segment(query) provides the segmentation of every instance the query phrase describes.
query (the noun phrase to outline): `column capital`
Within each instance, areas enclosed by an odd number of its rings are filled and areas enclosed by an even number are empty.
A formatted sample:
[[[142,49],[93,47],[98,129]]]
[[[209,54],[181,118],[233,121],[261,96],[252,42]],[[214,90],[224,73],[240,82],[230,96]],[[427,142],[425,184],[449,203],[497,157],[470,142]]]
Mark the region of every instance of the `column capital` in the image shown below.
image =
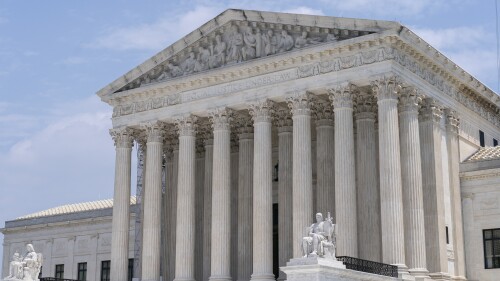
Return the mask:
[[[402,88],[402,84],[400,76],[395,75],[385,75],[375,79],[375,80],[371,82],[372,91],[379,101],[384,100],[397,100]]]
[[[135,132],[133,129],[127,127],[123,127],[121,128],[110,129],[109,132],[111,136],[114,141],[114,145],[118,148],[132,148]]]
[[[446,117],[446,126],[447,130],[453,133],[458,134],[459,132],[459,123],[460,125],[459,119],[457,115],[456,111],[453,110],[449,108],[444,109],[444,113]]]
[[[414,87],[403,87],[401,93],[399,97],[399,111],[400,113],[407,112],[413,112],[418,114],[419,107],[421,102],[422,102],[422,95],[419,89],[418,89]]]
[[[147,143],[154,142],[163,142],[165,132],[164,127],[165,129],[165,125],[163,122],[157,121],[151,121],[153,122],[149,122],[141,124],[141,126],[145,131],[145,133],[147,137]]]
[[[205,146],[208,144],[209,145],[213,145],[213,135],[212,122],[208,119],[201,119],[198,121],[197,132],[198,137],[202,139]]]
[[[244,139],[253,138],[253,126],[252,117],[248,114],[241,112],[237,114],[236,114],[234,118],[234,123],[233,121],[234,128],[238,135],[239,139]]]
[[[177,118],[176,117],[175,123],[179,133],[179,136],[194,136],[196,135],[197,123],[198,117],[197,117],[193,115],[187,115],[185,116],[181,116]]]
[[[288,108],[281,106],[277,107],[274,112],[274,120],[275,124],[278,129],[279,132],[284,131],[292,131],[293,125],[292,114],[291,112]]]
[[[431,98],[424,98],[420,110],[419,120],[422,121],[428,121],[430,120],[434,122],[439,124],[443,116],[443,108],[435,99]]]
[[[313,116],[316,121],[317,126],[318,125],[325,124],[329,124],[333,125],[334,115],[332,103],[324,99],[318,98],[313,102],[312,106],[313,112]]]
[[[305,91],[294,91],[291,95],[286,98],[287,103],[289,108],[294,116],[299,115],[310,115],[311,113],[311,107],[312,95],[309,93]]]
[[[233,117],[233,111],[230,109],[226,107],[222,107],[211,110],[209,113],[209,117],[210,121],[212,124],[212,128],[215,130],[230,130],[230,122],[232,121]]]
[[[270,122],[272,121],[272,117],[274,110],[275,103],[271,100],[265,99],[266,100],[262,100],[254,102],[255,103],[250,104],[249,112],[253,119],[254,123],[263,122]]]
[[[204,141],[205,140],[201,138],[197,138],[195,142],[195,146],[196,156],[197,158],[201,158],[203,155],[205,151]]]
[[[369,92],[365,90],[361,90],[357,96],[356,94],[354,106],[355,112],[355,116],[356,120],[369,119],[375,119],[376,114],[377,110],[377,105],[376,100],[374,95]]]
[[[358,91],[358,87],[353,84],[349,83],[342,83],[331,89],[328,89],[329,97],[333,104],[334,110],[338,109],[343,108],[353,109],[353,97]]]

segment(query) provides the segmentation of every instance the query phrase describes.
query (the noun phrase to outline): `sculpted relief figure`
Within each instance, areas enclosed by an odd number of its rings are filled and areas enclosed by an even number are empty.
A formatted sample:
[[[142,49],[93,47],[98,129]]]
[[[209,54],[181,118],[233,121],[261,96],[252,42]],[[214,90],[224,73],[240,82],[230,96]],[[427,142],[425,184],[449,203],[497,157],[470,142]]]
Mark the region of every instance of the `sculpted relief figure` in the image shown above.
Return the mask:
[[[327,258],[335,260],[335,224],[333,224],[332,218],[329,212],[326,220],[323,219],[323,215],[320,213],[316,213],[316,223],[312,224],[309,229],[309,233],[307,237],[304,237],[302,243],[303,257],[320,257]]]
[[[184,62],[183,68],[184,70],[184,74],[190,74],[194,72],[195,68],[196,60],[194,52],[190,52],[188,57]]]
[[[321,42],[321,38],[308,38],[308,33],[305,31],[303,31],[301,35],[302,36],[297,37],[297,38],[295,41],[295,48],[301,48],[312,44],[316,44]]]
[[[212,56],[210,60],[210,68],[215,68],[221,66],[225,64],[226,50],[227,46],[225,42],[222,41],[221,37],[222,36],[218,34],[215,38],[215,45],[212,52]]]
[[[238,27],[236,25],[232,25],[230,30],[229,33],[227,42],[228,46],[227,53],[227,57],[226,61],[227,63],[231,63],[240,62],[242,58],[241,50],[243,46],[244,41],[243,40],[243,35],[238,31]]]
[[[255,58],[256,54],[257,40],[257,36],[252,33],[252,28],[248,27],[246,32],[245,32],[243,37],[245,45],[242,48],[242,58],[243,60],[247,60]],[[259,42],[261,41],[259,37]]]
[[[283,30],[282,30],[279,42],[278,48],[278,52],[283,52],[291,50],[294,46],[294,41],[292,36],[287,33],[287,31]]]
[[[276,53],[278,48],[278,40],[277,36],[275,36],[272,29],[268,29],[270,30],[267,30],[267,33],[262,35],[262,43],[264,46],[264,52],[266,56],[271,55]]]
[[[197,61],[196,61],[194,69],[195,72],[201,71],[209,69],[209,60],[211,55],[209,50],[205,48],[201,47],[199,47],[198,50],[199,50],[198,55]]]
[[[9,276],[5,277],[4,280],[14,280],[35,281],[39,281],[38,277],[42,264],[42,256],[39,252],[38,254],[35,252],[32,244],[27,244],[26,248],[27,252],[25,256],[21,258],[17,252],[14,254],[13,259],[10,263],[9,270]]]

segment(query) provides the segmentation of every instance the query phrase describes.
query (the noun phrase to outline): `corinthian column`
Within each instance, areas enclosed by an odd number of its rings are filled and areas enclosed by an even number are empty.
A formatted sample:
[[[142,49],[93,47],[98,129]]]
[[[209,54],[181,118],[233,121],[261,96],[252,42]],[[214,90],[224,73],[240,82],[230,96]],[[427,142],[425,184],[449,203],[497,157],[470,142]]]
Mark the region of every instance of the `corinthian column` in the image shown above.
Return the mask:
[[[205,281],[209,279],[211,268],[211,246],[212,212],[212,187],[213,165],[213,130],[210,128],[204,128],[203,133],[204,137],[205,155],[204,177],[203,208],[203,275],[202,280]]]
[[[317,212],[321,212],[326,217],[327,212],[335,213],[335,173],[332,173],[332,168],[335,164],[335,159],[334,150],[335,146],[334,131],[334,117],[333,108],[330,102],[322,99],[317,99],[314,103],[314,116],[316,120],[316,158],[317,166],[316,170],[317,177],[316,198]]]
[[[459,172],[459,166],[460,162],[459,155],[459,142],[458,138],[459,130],[458,132],[459,121],[455,112],[448,109],[445,112],[446,118],[447,140],[448,159],[450,191],[451,195],[452,223],[453,221],[453,246],[455,255],[455,259],[454,263],[456,280],[465,280],[465,264],[464,241],[461,201],[461,196]]]
[[[407,268],[405,264],[404,234],[403,213],[402,183],[401,176],[400,146],[399,137],[398,108],[397,108],[400,86],[395,77],[382,77],[380,80],[372,82],[372,89],[378,100],[379,136],[380,186],[381,208],[382,250],[382,259],[384,263],[392,264],[398,266],[401,273],[406,272]]]
[[[143,125],[147,135],[147,146],[145,186],[144,209],[143,241],[142,264],[142,280],[147,281],[158,281],[160,278],[160,274],[161,216],[162,182],[161,176],[162,172],[163,138],[163,126],[161,122],[153,122]]]
[[[195,116],[186,116],[176,120],[179,133],[179,153],[178,176],[177,203],[177,208],[180,212],[177,212],[176,243],[176,251],[175,280],[181,281],[194,280],[194,265],[195,245],[194,241],[195,235],[195,161],[196,152],[195,149],[196,131],[196,127],[195,123],[197,119]]]
[[[290,110],[283,108],[276,109],[276,124],[278,128],[278,142],[279,156],[278,163],[279,167],[278,172],[278,227],[279,267],[284,266],[293,256],[292,235],[293,237],[292,214],[292,202],[293,168],[293,123]],[[280,270],[278,280],[286,280],[286,274]]]
[[[410,274],[420,279],[428,278],[428,272],[426,267],[424,216],[423,202],[422,183],[420,141],[418,118],[418,113],[419,103],[421,99],[416,89],[407,87],[402,92],[400,96],[399,110],[400,124],[401,160],[401,166],[403,190],[403,198],[405,229],[405,238],[406,262],[409,268]]]
[[[357,128],[356,141],[357,187],[358,231],[358,242],[359,258],[374,261],[381,261],[381,246],[380,211],[380,195],[378,186],[377,161],[376,149],[375,128],[376,99],[372,94],[362,90],[358,95],[356,99],[356,112],[355,116]]]
[[[293,208],[292,212],[293,216],[293,257],[301,257],[303,255],[301,244],[302,238],[307,235],[304,230],[310,223],[313,216],[312,170],[311,139],[311,125],[310,94],[295,92],[287,101],[292,113],[293,125],[293,175],[292,194]]]
[[[212,192],[212,202],[217,202],[217,204],[212,204],[212,233],[211,238],[212,242],[211,255],[212,259],[211,264],[211,273],[210,280],[231,280],[230,271],[230,236],[231,232],[230,223],[230,152],[230,120],[231,111],[224,108],[214,110],[210,114],[211,120],[213,124],[214,132],[213,165]]]
[[[251,105],[250,109],[250,113],[254,121],[254,159],[253,182],[253,273],[250,280],[274,280],[273,269],[272,212],[272,153],[271,124],[272,102],[268,100],[264,100]]]
[[[167,251],[164,266],[163,275],[165,281],[172,281],[175,276],[175,248],[176,214],[177,192],[177,167],[179,150],[177,133],[172,133],[167,137],[166,146],[167,144],[166,163],[166,191],[167,201],[166,205],[167,210],[166,221],[166,237]]]
[[[253,171],[253,164],[254,146],[252,121],[250,116],[241,114],[236,121],[239,140],[239,162],[238,167],[239,171],[238,184],[238,251],[237,281],[249,281],[252,273],[252,261],[253,243],[252,239],[253,227],[252,213]]]
[[[114,141],[116,149],[115,172],[115,178],[113,206],[112,229],[111,266],[111,279],[115,281],[126,280],[128,271],[128,257],[130,204],[131,172],[131,155],[133,140],[132,131],[126,127],[119,129],[111,129],[110,133]]]
[[[421,151],[424,212],[426,247],[427,268],[432,279],[449,279],[446,242],[445,225],[444,190],[443,186],[441,141],[442,135],[440,125],[442,117],[442,109],[432,98],[425,98],[423,102],[419,119],[419,127]]]
[[[337,232],[337,246],[336,255],[358,257],[357,230],[356,185],[355,176],[354,141],[353,118],[353,106],[352,95],[355,90],[355,86],[346,83],[338,86],[336,89],[330,89],[330,98],[334,105],[335,130],[335,200]]]

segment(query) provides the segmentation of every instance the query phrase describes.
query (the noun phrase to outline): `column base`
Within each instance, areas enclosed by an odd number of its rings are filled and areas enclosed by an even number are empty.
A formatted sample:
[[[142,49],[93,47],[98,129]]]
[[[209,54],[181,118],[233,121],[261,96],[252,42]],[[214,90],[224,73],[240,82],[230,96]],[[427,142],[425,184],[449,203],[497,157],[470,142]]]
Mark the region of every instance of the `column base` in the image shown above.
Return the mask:
[[[467,279],[466,277],[460,276],[454,276],[450,279],[453,281],[466,281]]]
[[[413,269],[409,269],[409,271],[410,275],[414,276],[416,281],[429,281],[432,279],[429,277],[429,273],[427,269],[423,268],[411,268]]]
[[[409,271],[407,266],[404,264],[391,264],[398,267],[398,278],[402,280],[415,281],[416,279],[415,277],[411,275]]]
[[[445,281],[451,280],[451,275],[449,273],[445,272],[437,272],[435,273],[430,273],[429,275],[432,280]]]
[[[174,278],[174,280],[172,281],[197,281],[193,278]],[[144,281],[151,281],[149,280],[141,280]],[[150,280],[153,281],[155,280]]]
[[[250,280],[253,281],[260,281],[275,280],[275,278],[274,274],[252,274]]]
[[[210,276],[208,280],[211,281],[230,281],[233,279],[229,276]]]
[[[286,275],[283,271],[280,270],[279,273],[279,275],[277,279],[278,281],[282,281],[287,280]]]

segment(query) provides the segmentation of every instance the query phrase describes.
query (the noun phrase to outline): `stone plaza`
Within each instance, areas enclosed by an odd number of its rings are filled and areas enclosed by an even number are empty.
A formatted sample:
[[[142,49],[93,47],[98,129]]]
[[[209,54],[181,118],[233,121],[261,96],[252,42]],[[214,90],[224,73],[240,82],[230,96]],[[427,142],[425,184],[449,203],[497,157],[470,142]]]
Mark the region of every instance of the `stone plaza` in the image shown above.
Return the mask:
[[[110,277],[112,281],[129,280],[129,259],[134,259],[133,277],[143,281],[176,280],[286,280],[287,262],[303,256],[303,241],[316,213],[331,214],[335,223],[336,257],[350,257],[397,266],[398,277],[407,280],[494,280],[468,278],[463,222],[460,166],[482,146],[495,146],[500,138],[500,97],[403,25],[395,22],[241,10],[227,10],[100,90],[98,96],[113,108],[113,127],[110,131],[116,147],[115,181],[110,240]],[[134,146],[138,156],[137,203],[131,213],[131,161]],[[13,254],[4,252],[4,262]],[[368,280],[384,280],[380,276]]]

